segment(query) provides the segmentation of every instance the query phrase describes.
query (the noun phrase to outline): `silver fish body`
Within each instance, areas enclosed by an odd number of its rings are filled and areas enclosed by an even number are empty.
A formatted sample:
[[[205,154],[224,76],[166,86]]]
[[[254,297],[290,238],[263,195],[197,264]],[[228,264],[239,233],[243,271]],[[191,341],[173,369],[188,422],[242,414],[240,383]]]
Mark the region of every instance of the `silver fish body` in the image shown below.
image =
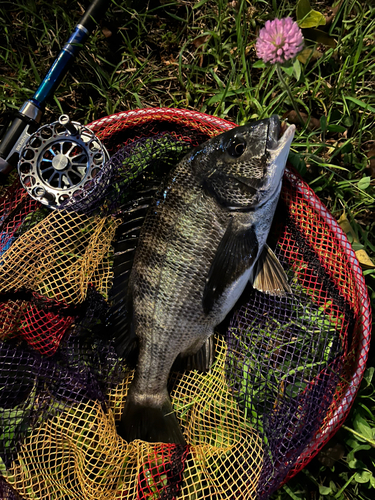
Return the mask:
[[[177,357],[193,357],[204,348],[208,339],[212,337],[215,328],[234,306],[250,279],[254,280],[255,266],[265,247],[281,188],[281,182],[289,149],[294,133],[294,126],[289,127],[279,141],[280,124],[277,116],[237,128],[208,141],[189,154],[171,171],[165,184],[150,207],[143,225],[129,281],[129,300],[132,304],[134,331],[139,341],[139,354],[137,366],[119,429],[119,434],[127,440],[140,439],[155,442],[186,443],[172,408],[167,388],[168,376]]]

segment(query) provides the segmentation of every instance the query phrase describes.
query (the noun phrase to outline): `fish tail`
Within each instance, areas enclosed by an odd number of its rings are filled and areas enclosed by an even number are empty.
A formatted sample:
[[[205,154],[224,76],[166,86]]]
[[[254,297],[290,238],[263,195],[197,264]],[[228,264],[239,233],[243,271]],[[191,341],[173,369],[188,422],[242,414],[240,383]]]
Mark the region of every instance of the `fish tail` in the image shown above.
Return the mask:
[[[150,442],[157,442],[172,443],[186,445],[186,442],[169,398],[169,396],[160,407],[151,406],[143,403],[140,403],[131,398],[126,403],[122,417],[118,427],[118,434],[124,439],[129,442],[138,439]]]

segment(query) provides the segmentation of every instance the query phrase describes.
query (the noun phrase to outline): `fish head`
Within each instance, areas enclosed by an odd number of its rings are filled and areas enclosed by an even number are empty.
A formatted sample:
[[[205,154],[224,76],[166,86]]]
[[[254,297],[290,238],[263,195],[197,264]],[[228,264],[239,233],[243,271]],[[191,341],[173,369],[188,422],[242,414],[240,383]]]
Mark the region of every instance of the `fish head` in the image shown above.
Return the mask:
[[[217,202],[228,209],[241,211],[252,210],[262,205],[271,198],[277,198],[281,189],[281,183],[291,143],[295,132],[295,125],[288,126],[280,137],[281,127],[279,118],[274,115],[269,118],[235,128],[208,141],[196,150],[192,157],[192,167],[200,178],[203,188],[216,198]]]

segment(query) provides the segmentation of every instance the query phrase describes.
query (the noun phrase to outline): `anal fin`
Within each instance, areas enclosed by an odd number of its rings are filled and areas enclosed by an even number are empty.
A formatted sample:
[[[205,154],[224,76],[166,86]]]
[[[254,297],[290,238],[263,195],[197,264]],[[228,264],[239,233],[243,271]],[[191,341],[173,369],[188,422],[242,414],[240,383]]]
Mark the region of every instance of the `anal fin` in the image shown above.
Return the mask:
[[[252,286],[256,289],[264,293],[281,296],[291,292],[285,272],[276,256],[269,246],[265,245],[262,252],[255,265],[253,273]]]
[[[215,350],[214,335],[211,335],[203,344],[201,348],[195,353],[190,355],[183,355],[183,352],[177,359],[173,367],[173,370],[183,371],[188,370],[198,370],[206,374],[210,369],[213,363],[215,355]]]

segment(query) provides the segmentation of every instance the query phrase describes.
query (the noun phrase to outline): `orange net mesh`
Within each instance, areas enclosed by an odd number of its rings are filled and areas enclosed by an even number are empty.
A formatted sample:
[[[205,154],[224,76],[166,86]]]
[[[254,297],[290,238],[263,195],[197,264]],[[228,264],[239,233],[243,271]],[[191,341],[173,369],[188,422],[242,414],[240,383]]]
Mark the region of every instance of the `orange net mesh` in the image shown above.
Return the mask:
[[[90,218],[84,215],[54,211],[33,228],[21,235],[3,255],[0,271],[0,293],[17,290],[24,288],[31,290],[50,298],[68,303],[81,303],[85,298],[89,284],[93,284],[103,295],[107,295],[111,273],[108,251],[116,229],[116,222],[112,219]]]

